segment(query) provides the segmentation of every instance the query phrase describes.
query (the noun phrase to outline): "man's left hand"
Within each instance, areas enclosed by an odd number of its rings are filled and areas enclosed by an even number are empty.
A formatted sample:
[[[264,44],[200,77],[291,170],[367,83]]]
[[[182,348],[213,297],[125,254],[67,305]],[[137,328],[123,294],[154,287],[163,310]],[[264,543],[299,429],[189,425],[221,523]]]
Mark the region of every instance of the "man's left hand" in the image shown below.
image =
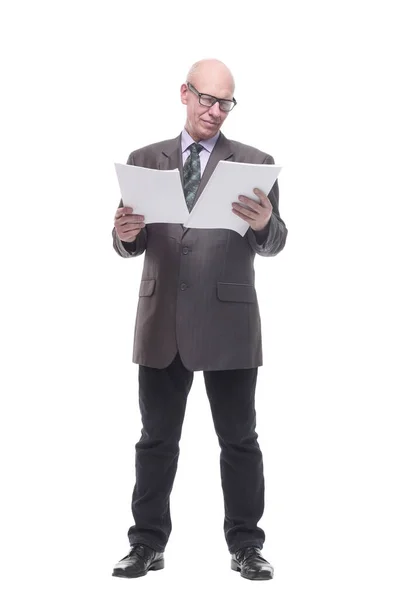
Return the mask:
[[[254,191],[255,195],[260,199],[260,204],[253,200],[245,196],[239,196],[239,201],[247,205],[249,208],[245,208],[236,202],[231,203],[233,207],[232,211],[243,219],[248,222],[251,228],[255,231],[259,231],[264,229],[268,223],[271,217],[273,207],[268,197],[259,189],[255,188]]]

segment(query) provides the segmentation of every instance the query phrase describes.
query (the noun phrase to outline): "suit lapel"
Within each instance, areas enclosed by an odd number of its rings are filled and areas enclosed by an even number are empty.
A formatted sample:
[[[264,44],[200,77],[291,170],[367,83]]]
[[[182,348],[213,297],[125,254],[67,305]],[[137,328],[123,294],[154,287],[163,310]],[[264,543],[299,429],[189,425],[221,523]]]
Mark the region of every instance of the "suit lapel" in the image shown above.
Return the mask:
[[[158,164],[158,169],[163,170],[172,170],[178,168],[180,172],[181,180],[183,186],[183,167],[182,163],[181,140],[181,134],[177,138],[170,140],[166,141],[159,159]]]
[[[209,180],[211,175],[219,161],[229,159],[233,154],[229,140],[220,132],[218,139],[210,155],[194,199],[194,204],[196,203],[205,186]],[[181,134],[176,138],[166,142],[161,154],[158,165],[158,169],[171,170],[178,168],[180,173],[182,186],[183,188],[183,168],[181,144]],[[188,229],[181,225],[184,232]]]
[[[226,160],[232,156],[233,154],[230,144],[226,137],[221,133],[211,153],[206,166],[203,174],[201,178],[200,184],[196,193],[194,201],[194,205],[198,199],[219,161]]]

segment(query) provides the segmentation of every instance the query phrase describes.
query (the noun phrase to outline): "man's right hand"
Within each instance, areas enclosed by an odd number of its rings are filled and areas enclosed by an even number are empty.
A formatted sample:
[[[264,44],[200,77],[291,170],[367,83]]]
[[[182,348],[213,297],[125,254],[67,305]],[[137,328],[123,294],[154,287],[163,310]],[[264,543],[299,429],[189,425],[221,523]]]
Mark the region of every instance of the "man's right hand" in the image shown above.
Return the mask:
[[[115,229],[120,239],[125,242],[134,242],[136,238],[145,225],[143,215],[135,214],[131,207],[126,206],[117,209],[114,220]]]

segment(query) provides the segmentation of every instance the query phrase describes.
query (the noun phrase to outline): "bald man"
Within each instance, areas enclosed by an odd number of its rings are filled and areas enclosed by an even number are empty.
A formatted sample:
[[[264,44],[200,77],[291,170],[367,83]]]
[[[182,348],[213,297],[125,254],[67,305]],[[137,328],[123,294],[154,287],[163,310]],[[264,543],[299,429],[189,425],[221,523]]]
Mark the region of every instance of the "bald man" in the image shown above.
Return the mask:
[[[261,323],[254,281],[254,256],[276,256],[285,246],[287,229],[279,214],[277,181],[267,197],[262,190],[253,190],[260,202],[241,196],[232,203],[232,211],[249,225],[244,237],[229,229],[194,229],[171,223],[145,223],[144,217],[121,203],[116,211],[112,233],[114,250],[125,259],[145,254],[134,335],[133,362],[139,365],[139,402],[143,427],[141,437],[135,448],[136,481],[132,496],[132,512],[135,523],[127,532],[131,551],[114,566],[113,576],[133,578],[164,568],[164,551],[171,532],[170,497],[177,467],[180,440],[187,399],[192,384],[194,371],[203,371],[206,390],[221,451],[220,462],[225,511],[224,532],[231,558],[231,568],[252,581],[273,578],[273,566],[260,554],[266,536],[258,524],[264,510],[264,487],[263,462],[256,431],[255,392],[258,369],[262,364]],[[182,103],[186,106],[186,124],[178,137],[141,148],[130,153],[128,164],[157,169],[179,169],[186,202],[190,212],[220,159],[259,164],[274,164],[272,156],[255,148],[226,138],[219,130],[235,105],[233,76],[227,66],[215,59],[206,59],[193,65],[180,89]],[[201,520],[189,514],[194,550]]]

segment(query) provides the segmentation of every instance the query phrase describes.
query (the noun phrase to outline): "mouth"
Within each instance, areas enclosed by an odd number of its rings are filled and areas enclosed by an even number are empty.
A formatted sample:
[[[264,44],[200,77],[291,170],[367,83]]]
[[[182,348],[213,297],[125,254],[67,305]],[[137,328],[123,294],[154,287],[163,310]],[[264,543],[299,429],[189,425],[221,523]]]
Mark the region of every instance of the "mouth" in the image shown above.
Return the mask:
[[[204,123],[210,126],[215,126],[219,124],[215,123],[214,123],[203,120]]]

